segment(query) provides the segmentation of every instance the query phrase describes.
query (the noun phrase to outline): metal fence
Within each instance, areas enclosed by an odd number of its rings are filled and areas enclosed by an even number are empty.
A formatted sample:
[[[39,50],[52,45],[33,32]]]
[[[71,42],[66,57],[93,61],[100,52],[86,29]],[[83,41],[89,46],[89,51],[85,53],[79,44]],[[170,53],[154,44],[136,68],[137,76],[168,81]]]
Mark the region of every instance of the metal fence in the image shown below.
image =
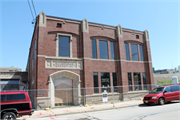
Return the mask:
[[[49,107],[68,107],[80,105],[81,106],[89,104],[91,105],[96,104],[115,104],[119,102],[125,101],[136,100],[142,100],[144,96],[148,94],[150,91],[156,87],[158,86],[154,85],[144,85],[140,86],[134,85],[136,86],[117,86],[111,87],[113,86],[107,87],[95,87],[89,88],[91,87],[85,88],[70,88],[54,89],[52,90],[48,89],[28,90],[26,90],[28,93],[30,97],[34,108],[41,109],[43,109]]]

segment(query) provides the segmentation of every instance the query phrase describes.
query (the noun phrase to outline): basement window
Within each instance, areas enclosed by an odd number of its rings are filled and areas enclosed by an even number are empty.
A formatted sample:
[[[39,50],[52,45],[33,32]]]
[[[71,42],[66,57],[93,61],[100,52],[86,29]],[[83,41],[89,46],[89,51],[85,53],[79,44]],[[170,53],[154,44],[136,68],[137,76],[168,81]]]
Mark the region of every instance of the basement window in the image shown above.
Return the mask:
[[[62,24],[61,23],[57,23],[57,27],[60,28],[62,27]]]
[[[136,39],[139,39],[139,35],[136,35]]]

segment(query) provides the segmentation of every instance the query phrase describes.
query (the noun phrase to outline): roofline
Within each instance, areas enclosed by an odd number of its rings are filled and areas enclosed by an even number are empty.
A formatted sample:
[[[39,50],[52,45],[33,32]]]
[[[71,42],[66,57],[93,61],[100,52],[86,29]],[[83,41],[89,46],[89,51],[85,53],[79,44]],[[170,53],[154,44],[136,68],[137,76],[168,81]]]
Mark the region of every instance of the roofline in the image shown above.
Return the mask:
[[[58,17],[54,16],[46,15],[48,17],[52,17],[56,18],[65,19],[77,21],[81,22],[82,20],[71,19],[62,17]],[[87,22],[89,23],[103,25],[113,27],[117,28],[115,27],[117,26],[103,24],[99,23],[91,22]],[[142,32],[144,31],[137,30],[126,28],[121,28],[124,29],[135,31]]]

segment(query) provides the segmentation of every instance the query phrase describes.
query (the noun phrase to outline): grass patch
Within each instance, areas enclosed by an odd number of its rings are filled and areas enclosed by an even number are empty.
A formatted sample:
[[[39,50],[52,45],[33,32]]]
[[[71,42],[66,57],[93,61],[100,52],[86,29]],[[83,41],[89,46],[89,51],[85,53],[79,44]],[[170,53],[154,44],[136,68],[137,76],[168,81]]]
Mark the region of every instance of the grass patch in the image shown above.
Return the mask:
[[[167,85],[171,85],[172,84],[172,80],[164,80],[166,81],[161,81],[157,82],[157,85],[164,85],[162,86]],[[180,83],[180,80],[177,81]]]

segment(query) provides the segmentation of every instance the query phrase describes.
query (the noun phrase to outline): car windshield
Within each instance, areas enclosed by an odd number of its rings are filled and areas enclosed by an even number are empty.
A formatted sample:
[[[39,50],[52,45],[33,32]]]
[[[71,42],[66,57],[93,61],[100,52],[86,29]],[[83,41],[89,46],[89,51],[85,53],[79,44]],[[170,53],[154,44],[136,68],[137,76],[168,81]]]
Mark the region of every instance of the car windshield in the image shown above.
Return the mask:
[[[150,94],[157,93],[161,93],[163,91],[164,87],[159,87],[161,88],[156,88],[151,91]]]

